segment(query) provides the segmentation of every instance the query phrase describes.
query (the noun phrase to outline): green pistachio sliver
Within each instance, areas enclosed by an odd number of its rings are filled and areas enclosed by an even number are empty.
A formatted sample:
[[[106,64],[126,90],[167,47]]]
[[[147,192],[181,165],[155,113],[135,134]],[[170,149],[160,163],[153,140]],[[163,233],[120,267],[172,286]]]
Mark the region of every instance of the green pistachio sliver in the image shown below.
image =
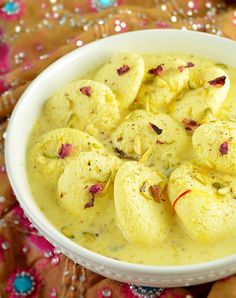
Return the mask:
[[[161,191],[162,191],[166,188],[167,182],[168,181],[162,181],[157,185],[160,187]]]
[[[96,240],[94,239],[96,238],[94,234],[89,232],[82,232],[84,238],[88,241]]]
[[[119,251],[125,246],[123,245],[115,245],[113,246],[109,246],[109,250],[112,251]]]
[[[50,142],[48,142],[43,146],[42,155],[47,158],[57,158],[58,156],[58,154],[59,148],[56,147],[60,146],[54,143],[49,141]]]
[[[92,148],[97,149],[102,149],[102,148],[99,144],[93,143],[91,144]]]
[[[188,84],[189,89],[193,90],[198,88],[204,85],[204,84],[203,80],[199,77],[195,78],[194,78],[189,81]]]
[[[113,178],[114,174],[115,173],[111,172],[110,176],[105,185],[103,189],[101,194],[103,195],[103,194],[107,193],[108,190]]]
[[[208,108],[204,110],[204,113],[207,114],[212,114],[213,112],[211,108]]]
[[[57,154],[49,152],[44,152],[42,155],[46,158],[51,158],[52,159],[57,158]]]
[[[146,191],[147,187],[147,183],[146,180],[140,188],[140,192],[142,193]]]
[[[223,69],[228,69],[228,66],[225,64],[221,63],[217,63],[214,65]]]
[[[69,228],[65,226],[64,225],[61,229],[62,233],[67,237],[71,239],[75,238],[74,234],[73,234]]]
[[[78,120],[78,116],[76,114],[72,113],[67,122],[67,125],[66,126],[73,128],[74,128],[75,124]]]
[[[226,188],[224,187],[226,186],[218,182],[214,182],[212,185],[214,188],[218,190],[222,188]]]
[[[189,89],[193,90],[197,88],[197,84],[193,81],[189,81],[188,83]]]
[[[148,193],[148,189],[149,189],[147,182],[145,181],[139,189],[142,196],[143,195],[146,199],[151,200],[153,200],[153,196],[152,198],[151,194]]]
[[[174,141],[176,140],[172,140],[170,141],[166,141],[165,144],[170,145],[176,142]]]
[[[149,76],[149,77],[145,79],[143,83],[146,85],[154,84],[153,83],[155,79],[155,76],[151,76],[153,75]]]
[[[148,200],[153,200],[153,197],[146,192],[141,192],[141,196],[142,195]]]
[[[218,191],[219,194],[221,195],[225,195],[229,193],[230,191],[230,187],[223,187],[225,188],[220,188]]]
[[[152,154],[154,150],[154,144],[150,146],[144,153],[140,158],[139,161],[140,163],[144,163],[148,161],[148,160]]]
[[[169,170],[170,166],[170,165],[169,161],[165,161],[167,160],[163,161],[163,167],[165,170]]]

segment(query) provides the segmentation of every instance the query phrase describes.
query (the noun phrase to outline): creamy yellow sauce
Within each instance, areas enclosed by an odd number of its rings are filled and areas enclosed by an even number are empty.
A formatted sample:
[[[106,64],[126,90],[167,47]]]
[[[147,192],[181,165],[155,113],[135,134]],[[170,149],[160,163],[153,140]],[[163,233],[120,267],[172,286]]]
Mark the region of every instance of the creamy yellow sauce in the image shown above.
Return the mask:
[[[59,206],[57,198],[57,185],[50,184],[50,176],[46,177],[41,176],[33,169],[28,157],[32,148],[42,135],[55,128],[49,123],[42,113],[34,126],[29,142],[27,153],[27,167],[29,183],[34,197],[40,209],[52,224],[75,242],[93,251],[106,256],[128,262],[140,264],[161,265],[180,265],[204,262],[232,254],[236,252],[236,233],[225,240],[213,242],[202,242],[191,239],[182,226],[173,212],[173,217],[169,234],[163,243],[159,243],[151,246],[134,244],[130,243],[126,240],[118,226],[113,200],[112,196],[104,211],[100,210],[88,217],[84,216],[75,216],[65,211]],[[229,92],[227,98],[221,107],[217,115],[217,119],[229,119],[236,122],[236,70],[224,65],[206,59],[188,55],[176,54],[149,55],[143,55],[145,64],[156,68],[156,60],[164,57],[180,58],[186,61],[191,61],[198,67],[202,69],[216,65],[224,70],[228,75],[231,83]],[[97,138],[105,147],[109,153],[115,154],[111,142],[111,137],[100,134]],[[195,156],[190,145],[185,155],[185,160]],[[131,111],[137,108],[136,102],[121,116],[124,117]],[[94,73],[84,76],[87,79],[93,79]],[[171,104],[165,112],[169,113],[171,110]],[[191,133],[188,138],[191,140]],[[120,123],[124,120],[121,118]],[[169,174],[167,170],[165,174]]]

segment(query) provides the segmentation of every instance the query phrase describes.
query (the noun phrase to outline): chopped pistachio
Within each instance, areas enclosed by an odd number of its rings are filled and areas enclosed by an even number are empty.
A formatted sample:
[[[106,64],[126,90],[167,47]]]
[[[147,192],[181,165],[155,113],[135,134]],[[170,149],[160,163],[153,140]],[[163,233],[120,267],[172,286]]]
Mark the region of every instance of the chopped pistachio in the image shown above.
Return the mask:
[[[167,187],[166,186],[167,181],[162,181],[158,184],[158,185],[161,191],[165,191],[163,190]],[[166,180],[166,176],[165,179]]]
[[[146,97],[145,102],[145,110],[149,112],[150,112],[150,101],[149,97]]]
[[[208,183],[208,181],[206,176],[198,173],[194,173],[194,175],[193,175],[196,180],[197,180],[202,184],[207,185]]]
[[[155,80],[155,76],[149,76],[144,82],[145,85],[149,85],[153,84],[154,80]]]
[[[96,238],[94,234],[89,232],[82,232],[83,236],[84,236],[85,240],[90,241],[94,240]]]
[[[230,187],[226,187],[218,189],[218,193],[222,195],[225,195],[230,192]]]
[[[44,148],[43,153],[42,155],[47,158],[57,158],[58,156],[58,151],[56,147],[57,147],[56,145],[51,142],[47,142],[46,146]]]
[[[160,185],[165,184],[166,184],[168,179],[167,178],[162,172],[156,169],[156,171],[158,174],[158,175],[164,180],[160,182],[159,185],[162,184]]]
[[[234,197],[236,197],[236,189],[234,183],[231,187],[231,190]]]
[[[226,64],[220,63],[215,63],[215,66],[219,67],[223,69],[228,69],[228,66]]]
[[[206,122],[212,121],[216,121],[216,118],[214,114],[213,113],[212,109],[210,108],[206,108],[204,112],[205,112],[205,116]]]
[[[218,182],[214,182],[212,185],[214,188],[218,190],[222,188],[224,188],[226,187],[222,184]]]
[[[109,250],[112,251],[117,251],[121,250],[124,246],[125,245],[114,245],[112,246],[113,245],[109,246]]]
[[[193,90],[198,88],[202,86],[204,84],[203,80],[199,77],[195,78],[194,80],[190,80],[188,84],[189,88],[189,89]]]
[[[51,159],[56,158],[57,158],[57,154],[56,153],[48,152],[44,152],[42,155],[47,158],[53,158]]]
[[[145,192],[147,188],[147,182],[144,182],[142,186],[140,188],[140,192]]]
[[[99,144],[93,143],[92,142],[92,146],[91,144],[92,148],[97,149],[101,149],[101,146]]]
[[[168,86],[167,82],[159,78],[158,77],[157,85],[158,87],[163,88]]]
[[[111,183],[113,177],[113,173],[112,172],[109,178],[102,191],[102,194],[105,194],[108,190]]]
[[[193,90],[197,88],[197,84],[193,81],[189,81],[188,83],[189,89]]]
[[[75,237],[72,232],[68,227],[64,226],[61,228],[62,233],[67,237],[71,239],[75,238]]]
[[[151,194],[149,192],[145,191],[140,193],[148,200],[153,200],[153,198]]]
[[[75,124],[78,120],[78,116],[73,113],[72,113],[67,122],[66,126],[72,128],[76,127],[75,126]]]
[[[156,114],[160,111],[151,104],[150,105],[150,111]]]
[[[167,170],[170,168],[170,164],[169,161],[165,160],[164,162],[163,160],[163,167],[166,171]]]
[[[132,113],[132,112],[128,114],[125,118],[127,120],[131,117]]]
[[[150,146],[144,153],[139,160],[140,163],[144,163],[149,159],[152,154],[154,150],[154,144]]]

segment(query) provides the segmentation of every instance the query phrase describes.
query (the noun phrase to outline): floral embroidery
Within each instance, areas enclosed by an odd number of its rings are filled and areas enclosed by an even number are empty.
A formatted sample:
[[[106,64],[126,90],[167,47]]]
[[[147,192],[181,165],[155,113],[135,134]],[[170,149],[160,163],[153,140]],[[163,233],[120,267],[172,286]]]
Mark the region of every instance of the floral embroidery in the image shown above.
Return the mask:
[[[30,298],[34,298],[38,297],[38,293],[41,286],[41,279],[34,269],[26,270],[22,269],[12,274],[7,283],[6,291],[9,292],[9,298],[21,298],[25,297]]]
[[[23,14],[24,10],[24,6],[22,1],[20,0],[13,0],[15,1],[8,0],[10,1],[6,1],[4,5],[1,7],[0,12],[0,17],[1,17],[5,20],[9,21],[12,20],[16,20],[20,18]]]
[[[99,291],[98,296],[100,298],[112,298],[112,289],[109,287],[105,287],[103,288]]]

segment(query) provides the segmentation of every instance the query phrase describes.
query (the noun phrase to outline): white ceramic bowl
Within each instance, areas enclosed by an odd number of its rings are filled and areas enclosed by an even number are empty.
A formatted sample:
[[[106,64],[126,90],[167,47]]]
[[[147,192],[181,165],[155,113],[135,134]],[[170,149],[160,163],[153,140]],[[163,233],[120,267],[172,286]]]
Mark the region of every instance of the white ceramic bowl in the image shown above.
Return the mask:
[[[112,54],[118,51],[129,51],[139,53],[178,52],[199,55],[236,67],[236,42],[208,34],[188,31],[172,30],[146,30],[122,34],[100,40],[73,51],[55,62],[38,76],[22,95],[11,117],[7,133],[6,144],[6,166],[11,183],[22,208],[35,226],[44,237],[66,255],[86,268],[105,276],[120,281],[149,286],[171,287],[198,284],[218,279],[236,272],[236,254],[205,263],[183,266],[150,266],[126,263],[103,256],[88,250],[71,241],[53,227],[40,210],[36,204],[29,188],[25,167],[26,147],[32,127],[36,120],[46,99],[54,93],[57,89],[107,61]]]

